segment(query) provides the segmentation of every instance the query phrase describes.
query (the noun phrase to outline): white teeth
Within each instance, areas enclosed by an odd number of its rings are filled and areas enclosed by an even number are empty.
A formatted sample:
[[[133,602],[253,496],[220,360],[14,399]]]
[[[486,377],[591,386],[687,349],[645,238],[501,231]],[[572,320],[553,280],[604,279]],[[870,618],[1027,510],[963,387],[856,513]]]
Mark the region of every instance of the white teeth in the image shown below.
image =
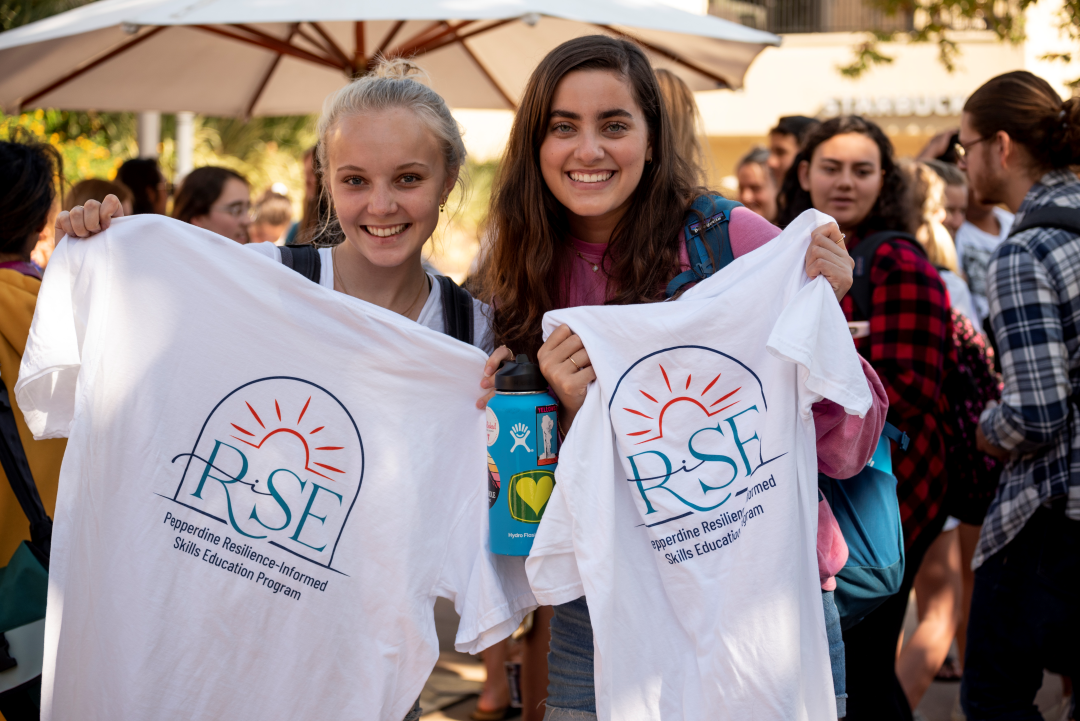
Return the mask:
[[[573,172],[569,173],[570,178],[577,182],[583,182],[590,183],[603,182],[610,179],[614,174],[611,170],[598,173],[587,173]]]
[[[365,226],[365,229],[371,234],[377,237],[388,237],[401,232],[409,225],[407,224],[402,224],[395,226],[382,228],[378,228],[371,226]]]

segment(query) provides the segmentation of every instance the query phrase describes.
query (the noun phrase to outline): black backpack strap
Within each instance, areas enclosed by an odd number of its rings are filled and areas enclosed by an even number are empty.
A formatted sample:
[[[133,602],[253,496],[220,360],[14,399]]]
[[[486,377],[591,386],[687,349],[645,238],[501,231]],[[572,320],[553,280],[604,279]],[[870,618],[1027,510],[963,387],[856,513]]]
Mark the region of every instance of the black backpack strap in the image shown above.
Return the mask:
[[[439,283],[441,296],[445,329],[445,333],[458,340],[473,345],[474,328],[473,301],[468,291],[455,283],[452,279],[446,276],[436,276]]]
[[[280,248],[282,264],[300,274],[304,277],[316,283],[321,283],[321,260],[318,247],[311,245],[299,245],[297,246],[284,246]]]
[[[850,253],[855,263],[853,271],[853,282],[849,292],[857,309],[863,320],[869,320],[871,312],[873,288],[870,281],[872,261],[879,247],[885,242],[891,240],[903,240],[916,249],[921,255],[926,256],[925,251],[914,236],[908,233],[893,231],[878,231],[861,240]]]
[[[743,204],[718,196],[701,196],[695,200],[687,216],[684,228],[684,235],[690,267],[671,280],[666,288],[665,297],[671,298],[686,284],[703,280],[726,266],[734,260],[730,241],[728,223],[733,209]]]
[[[1080,209],[1057,206],[1044,206],[1033,210],[1025,214],[1021,222],[1012,226],[1009,237],[1033,228],[1048,228],[1064,230],[1080,236]]]
[[[30,524],[31,548],[47,570],[51,542],[52,522],[46,512],[35,484],[18,431],[11,401],[5,385],[0,380],[0,465],[3,469],[14,494]]]

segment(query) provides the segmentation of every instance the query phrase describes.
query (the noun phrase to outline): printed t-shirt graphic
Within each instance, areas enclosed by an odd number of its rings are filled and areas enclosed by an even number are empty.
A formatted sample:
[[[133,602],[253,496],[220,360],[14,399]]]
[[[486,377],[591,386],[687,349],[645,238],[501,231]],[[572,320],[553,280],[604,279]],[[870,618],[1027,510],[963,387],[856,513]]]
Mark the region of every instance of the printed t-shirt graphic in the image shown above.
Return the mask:
[[[812,404],[826,396],[855,413],[865,413],[873,403],[845,319],[825,278],[810,281],[803,270],[811,230],[831,219],[810,210],[766,246],[744,256],[673,303],[564,309],[545,316],[545,335],[564,322],[582,338],[597,376],[563,446],[554,489],[526,566],[538,601],[557,605],[586,594],[594,632],[597,709],[600,719],[827,719],[836,715],[816,561],[817,469]]]
[[[474,408],[485,354],[378,307],[312,284],[289,269],[193,226],[154,216],[123,219],[91,241],[61,243],[50,261],[16,390],[35,437],[70,436],[60,481],[52,553],[43,686],[43,719],[336,718],[400,721],[411,708],[438,656],[432,608],[436,595],[452,599],[461,617],[457,649],[473,653],[508,635],[534,603],[521,561],[488,554],[484,413]]]

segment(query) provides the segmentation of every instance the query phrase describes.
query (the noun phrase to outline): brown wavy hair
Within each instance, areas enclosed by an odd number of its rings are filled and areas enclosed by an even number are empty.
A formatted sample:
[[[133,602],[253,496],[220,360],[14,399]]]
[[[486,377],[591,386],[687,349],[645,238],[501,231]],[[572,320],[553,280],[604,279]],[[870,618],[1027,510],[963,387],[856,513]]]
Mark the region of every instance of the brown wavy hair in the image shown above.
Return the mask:
[[[909,206],[908,181],[897,163],[892,143],[878,125],[860,116],[839,116],[826,121],[812,130],[785,176],[778,198],[778,209],[777,225],[785,227],[803,212],[813,207],[810,192],[802,188],[798,178],[798,167],[804,161],[810,162],[818,146],[835,136],[854,133],[863,135],[871,139],[879,149],[883,181],[878,197],[866,218],[862,220],[855,233],[861,238],[876,231],[887,230],[914,233]]]
[[[559,83],[569,72],[587,70],[613,71],[628,81],[634,99],[645,114],[654,160],[646,165],[628,210],[612,233],[602,266],[608,270],[607,299],[609,304],[643,303],[662,299],[663,288],[679,269],[678,236],[691,200],[706,190],[694,187],[693,172],[676,151],[675,140],[654,72],[642,50],[633,42],[604,36],[589,36],[571,40],[550,51],[530,77],[512,127],[508,146],[493,187],[487,229],[493,245],[485,253],[478,277],[480,298],[493,301],[492,323],[496,342],[534,357],[541,344],[541,319],[547,311],[566,306],[566,278],[573,256],[566,210],[548,189],[542,176],[538,153],[548,131],[552,100]]]

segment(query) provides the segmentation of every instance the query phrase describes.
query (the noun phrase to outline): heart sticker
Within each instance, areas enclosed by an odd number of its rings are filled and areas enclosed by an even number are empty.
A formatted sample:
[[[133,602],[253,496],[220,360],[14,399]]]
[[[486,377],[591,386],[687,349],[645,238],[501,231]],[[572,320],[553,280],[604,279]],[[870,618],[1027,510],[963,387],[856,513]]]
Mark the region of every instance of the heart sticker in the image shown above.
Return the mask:
[[[553,492],[554,482],[551,476],[545,475],[537,479],[527,477],[519,479],[516,485],[517,494],[538,516]]]

